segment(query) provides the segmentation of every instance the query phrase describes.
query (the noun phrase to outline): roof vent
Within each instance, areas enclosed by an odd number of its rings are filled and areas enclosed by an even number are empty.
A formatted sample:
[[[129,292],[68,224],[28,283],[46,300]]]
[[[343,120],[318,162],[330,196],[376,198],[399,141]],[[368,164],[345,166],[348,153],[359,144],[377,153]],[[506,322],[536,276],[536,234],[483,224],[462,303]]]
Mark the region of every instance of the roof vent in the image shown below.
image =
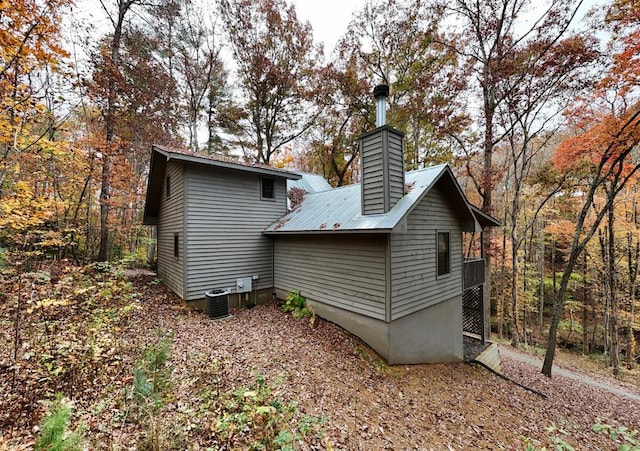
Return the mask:
[[[385,84],[382,84],[375,87],[373,93],[376,100],[376,127],[386,125],[386,99],[389,94],[389,86]]]

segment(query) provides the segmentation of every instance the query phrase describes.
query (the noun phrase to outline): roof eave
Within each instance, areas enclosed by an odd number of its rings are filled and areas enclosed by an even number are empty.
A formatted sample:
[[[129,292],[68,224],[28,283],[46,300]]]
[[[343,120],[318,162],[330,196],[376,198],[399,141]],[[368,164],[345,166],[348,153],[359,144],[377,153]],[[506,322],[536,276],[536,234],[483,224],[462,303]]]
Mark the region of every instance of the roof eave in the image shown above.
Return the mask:
[[[373,229],[338,229],[316,230],[295,230],[291,231],[271,230],[266,230],[262,232],[265,235],[277,236],[278,235],[317,235],[340,234],[387,234],[392,232],[392,229],[388,228],[375,228]]]
[[[158,225],[158,218],[160,198],[160,193],[162,189],[162,182],[164,178],[164,174],[166,167],[167,158],[164,154],[162,159],[156,158],[156,152],[152,149],[149,174],[148,176],[144,210],[143,213],[143,225]]]
[[[282,170],[272,169],[261,167],[249,166],[241,164],[210,159],[193,155],[187,155],[180,153],[169,151],[158,146],[154,145],[153,150],[164,155],[168,160],[172,159],[197,164],[201,164],[221,168],[241,171],[255,173],[268,176],[295,180],[299,180],[302,176],[295,173]]]
[[[498,227],[502,225],[500,221],[471,204],[470,205],[471,210],[475,217],[477,222],[479,223],[482,228],[491,227]]]

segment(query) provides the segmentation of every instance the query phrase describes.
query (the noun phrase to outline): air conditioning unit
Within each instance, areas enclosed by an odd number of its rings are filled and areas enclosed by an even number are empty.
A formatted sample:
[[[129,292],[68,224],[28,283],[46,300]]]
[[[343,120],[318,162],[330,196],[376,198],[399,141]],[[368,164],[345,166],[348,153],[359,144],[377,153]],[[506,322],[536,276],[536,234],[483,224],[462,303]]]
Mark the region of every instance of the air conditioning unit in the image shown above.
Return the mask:
[[[228,296],[231,290],[219,289],[213,289],[205,292],[205,310],[209,317],[213,319],[228,316]]]

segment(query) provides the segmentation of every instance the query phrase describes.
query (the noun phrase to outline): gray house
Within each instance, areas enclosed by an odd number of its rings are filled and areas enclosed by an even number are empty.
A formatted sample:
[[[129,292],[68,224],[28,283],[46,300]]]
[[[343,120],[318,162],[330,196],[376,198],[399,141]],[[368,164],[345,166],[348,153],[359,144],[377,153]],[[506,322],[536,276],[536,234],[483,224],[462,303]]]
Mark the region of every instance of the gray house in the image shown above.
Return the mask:
[[[498,225],[497,221],[469,204],[447,164],[404,173],[403,166],[403,134],[384,124],[360,137],[362,183],[334,189],[312,176],[154,147],[145,211],[145,224],[158,226],[158,273],[165,283],[186,301],[201,301],[207,288],[231,288],[233,307],[277,296],[283,299],[290,290],[300,290],[319,316],[336,323],[365,341],[391,364],[455,361],[463,358],[463,330],[484,337],[488,326],[483,311],[484,260],[463,258],[463,233],[481,233],[484,227]],[[306,190],[303,200],[291,211],[287,209],[286,184]]]
[[[287,212],[286,181],[301,179],[301,175],[260,165],[250,165],[219,157],[203,156],[153,145],[144,216],[144,224],[157,226],[158,274],[167,286],[186,301],[201,301],[205,291],[217,287],[231,288],[234,294],[232,307],[260,299],[271,298],[273,285],[273,244],[271,239],[262,233],[266,227]]]

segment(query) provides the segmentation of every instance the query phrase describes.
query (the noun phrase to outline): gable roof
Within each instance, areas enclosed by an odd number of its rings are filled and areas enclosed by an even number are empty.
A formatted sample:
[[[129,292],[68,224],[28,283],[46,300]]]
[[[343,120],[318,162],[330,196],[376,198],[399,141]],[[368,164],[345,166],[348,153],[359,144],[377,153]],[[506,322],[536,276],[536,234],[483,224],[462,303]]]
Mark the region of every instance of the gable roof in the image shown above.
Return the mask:
[[[323,176],[316,174],[304,172],[295,172],[301,176],[301,178],[297,180],[287,180],[287,191],[293,188],[297,188],[304,189],[308,193],[314,193],[331,190],[331,186]]]
[[[322,192],[306,195],[300,206],[269,226],[263,233],[275,235],[280,234],[333,233],[339,232],[346,233],[373,233],[377,232],[384,233],[390,232],[399,222],[411,212],[420,201],[436,184],[440,184],[450,196],[447,198],[460,218],[465,231],[481,230],[481,227],[448,165],[444,164],[405,173],[406,193],[386,214],[361,215],[361,193],[360,184],[355,184]]]
[[[157,225],[162,190],[166,169],[166,165],[169,160],[175,160],[193,164],[257,174],[270,177],[296,180],[302,178],[299,174],[261,164],[244,162],[228,157],[195,153],[180,149],[166,147],[153,144],[147,188],[143,220],[144,225]]]

